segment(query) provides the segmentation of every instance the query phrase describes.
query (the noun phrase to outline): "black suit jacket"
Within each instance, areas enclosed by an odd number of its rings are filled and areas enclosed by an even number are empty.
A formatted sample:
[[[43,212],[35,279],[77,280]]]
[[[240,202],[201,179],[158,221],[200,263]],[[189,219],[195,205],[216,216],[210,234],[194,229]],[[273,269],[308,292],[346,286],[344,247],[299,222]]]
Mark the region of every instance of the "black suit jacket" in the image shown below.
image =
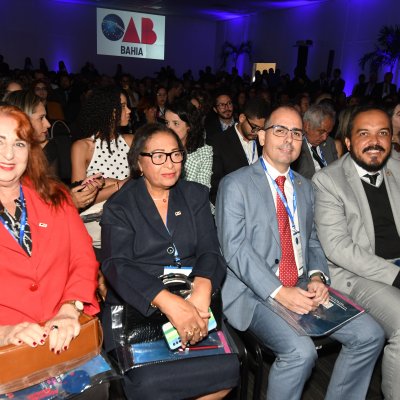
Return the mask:
[[[212,146],[215,140],[219,135],[223,133],[222,127],[219,119],[218,114],[213,111],[209,111],[211,112],[206,116],[204,123],[204,127],[206,134],[206,144],[210,145]]]
[[[384,87],[385,82],[379,82],[375,87],[372,93],[372,97],[376,98],[378,100],[382,99]],[[395,84],[390,83],[389,86],[389,91],[388,95],[396,95],[397,89]]]
[[[102,247],[103,255],[102,270],[107,280],[109,288],[103,315],[105,345],[107,352],[114,347],[111,328],[111,305],[128,303],[145,316],[151,315],[155,310],[149,304],[164,287],[158,276],[163,274],[164,266],[174,265],[173,247],[176,246],[183,266],[193,266],[192,276],[202,276],[210,279],[214,290],[220,286],[226,271],[226,264],[221,254],[208,198],[208,189],[202,185],[181,180],[170,190],[167,222],[168,226],[167,230],[146,188],[143,178],[128,182],[105,204],[101,223],[102,229]]]
[[[215,204],[219,183],[224,176],[245,166],[249,165],[247,158],[236,131],[235,126],[232,126],[215,138],[213,145],[213,171],[211,179],[210,200],[213,204]],[[259,157],[262,153],[262,149],[257,140],[257,149]]]
[[[294,161],[291,166],[293,169],[306,178],[311,179],[315,172],[315,168],[313,159],[307,144],[306,140],[303,140],[302,147],[300,155],[297,160]],[[326,141],[319,146],[321,148],[324,158],[328,165],[334,161],[338,159],[337,151],[334,140],[329,136]]]

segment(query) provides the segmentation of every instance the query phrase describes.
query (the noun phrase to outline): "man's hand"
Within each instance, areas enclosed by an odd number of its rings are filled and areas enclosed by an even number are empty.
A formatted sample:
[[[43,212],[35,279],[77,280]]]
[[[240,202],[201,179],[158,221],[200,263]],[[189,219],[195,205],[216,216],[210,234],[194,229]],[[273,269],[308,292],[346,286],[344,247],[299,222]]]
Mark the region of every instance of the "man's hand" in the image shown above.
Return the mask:
[[[306,291],[298,287],[282,287],[276,295],[275,298],[278,302],[288,309],[298,314],[307,314],[311,311],[315,310],[319,304],[315,299],[316,292]]]
[[[318,304],[318,305],[323,304],[327,304],[329,300],[329,294],[327,286],[321,281],[319,277],[313,277],[307,286],[308,292],[313,293],[315,294],[314,301],[319,303]]]

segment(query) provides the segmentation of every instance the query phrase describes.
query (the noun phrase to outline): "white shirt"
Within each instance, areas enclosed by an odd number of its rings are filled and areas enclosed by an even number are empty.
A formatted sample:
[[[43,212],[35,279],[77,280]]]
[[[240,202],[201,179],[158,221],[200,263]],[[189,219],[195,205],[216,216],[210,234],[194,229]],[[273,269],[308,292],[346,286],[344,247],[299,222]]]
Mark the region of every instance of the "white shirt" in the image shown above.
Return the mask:
[[[364,181],[372,186],[376,187],[380,187],[383,181],[383,175],[382,170],[380,170],[376,172],[371,172],[367,171],[361,167],[353,160],[352,161],[355,167],[360,178]],[[363,176],[367,174],[372,175],[379,173],[379,177],[378,175],[376,182],[376,185],[372,185],[369,179],[369,178]]]
[[[255,163],[258,159],[258,154],[257,145],[255,140],[245,140],[243,136],[239,131],[238,129],[238,125],[236,122],[235,127],[235,129],[238,136],[243,149],[246,155],[247,160],[249,164],[249,165]]]
[[[306,142],[308,146],[309,151],[311,155],[311,156],[314,166],[316,172],[320,170],[321,168],[318,162],[314,159],[313,154],[311,149],[312,145],[306,140]],[[318,154],[324,162],[324,157],[321,151],[320,146],[315,146]]]

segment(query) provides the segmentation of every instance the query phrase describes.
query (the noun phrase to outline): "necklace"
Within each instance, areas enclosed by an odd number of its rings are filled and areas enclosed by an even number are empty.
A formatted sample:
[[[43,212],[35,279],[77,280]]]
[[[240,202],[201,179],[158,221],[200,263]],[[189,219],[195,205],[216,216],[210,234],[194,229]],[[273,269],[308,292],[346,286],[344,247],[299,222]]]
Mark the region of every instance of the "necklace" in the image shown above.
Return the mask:
[[[169,198],[165,197],[162,199],[156,199],[153,197],[151,198],[155,201],[163,201],[161,202],[166,203],[168,199]]]

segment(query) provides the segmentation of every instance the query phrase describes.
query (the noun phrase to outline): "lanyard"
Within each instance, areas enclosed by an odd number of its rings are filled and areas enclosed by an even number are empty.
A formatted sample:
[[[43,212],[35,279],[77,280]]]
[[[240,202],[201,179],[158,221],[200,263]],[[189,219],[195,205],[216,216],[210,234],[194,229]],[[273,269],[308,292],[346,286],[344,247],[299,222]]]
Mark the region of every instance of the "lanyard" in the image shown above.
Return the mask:
[[[22,185],[20,185],[20,195],[19,199],[21,204],[22,213],[21,214],[20,225],[19,236],[18,240],[15,237],[14,233],[6,223],[4,219],[0,216],[0,220],[7,231],[11,234],[14,239],[18,241],[20,245],[22,246],[25,230],[27,217],[27,213],[26,208],[24,196],[22,189]]]
[[[254,139],[253,142],[252,156],[251,161],[249,158],[248,161],[249,165],[253,163],[254,161],[255,154],[256,148],[256,142]],[[247,155],[246,156],[247,158]]]
[[[179,268],[182,266],[181,259],[180,259],[178,251],[176,246],[174,242],[172,242],[173,250],[174,259],[175,265]],[[165,223],[166,228],[172,239],[172,236],[168,228],[167,221],[166,219],[166,225]],[[172,248],[171,249],[172,251]]]
[[[290,209],[286,199],[284,195],[278,186],[276,182],[269,173],[262,157],[260,157],[260,161],[263,168],[268,177],[270,178],[272,183],[280,198],[286,210],[291,222],[292,226],[293,232],[296,232],[295,222],[294,219],[294,215],[296,211],[297,205],[296,193],[294,183],[294,178],[293,173],[291,169],[289,169],[289,177],[292,183],[293,187],[293,215]]]

